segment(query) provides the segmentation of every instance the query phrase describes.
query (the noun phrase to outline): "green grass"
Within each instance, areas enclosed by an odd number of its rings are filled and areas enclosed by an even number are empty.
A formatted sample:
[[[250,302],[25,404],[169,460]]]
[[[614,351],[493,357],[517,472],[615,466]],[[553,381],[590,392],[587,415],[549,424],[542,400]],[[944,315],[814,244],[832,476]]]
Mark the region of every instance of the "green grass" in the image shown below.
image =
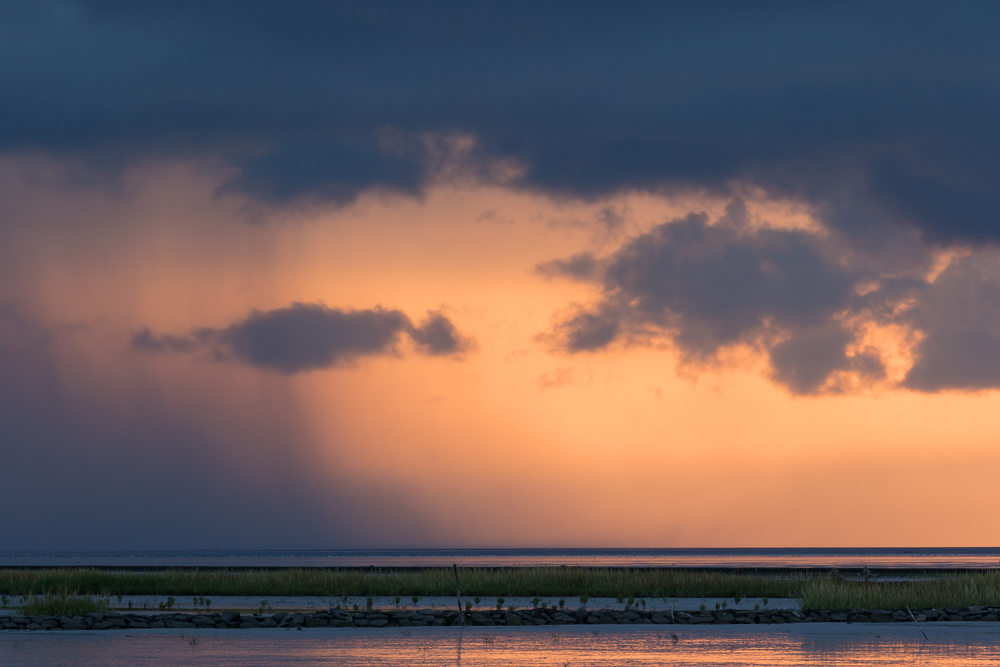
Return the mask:
[[[174,570],[159,572],[130,572],[90,569],[0,570],[0,594],[21,595],[34,591],[66,591],[75,594],[209,596],[231,595],[246,596],[307,596],[342,597],[392,596],[413,597],[455,595],[454,574],[450,568],[430,568],[421,570],[249,570],[235,571],[213,570]],[[592,597],[655,597],[748,596],[793,597],[800,593],[804,578],[780,578],[762,575],[671,570],[643,570],[600,568],[459,568],[463,595],[484,597],[515,596],[561,597],[585,595]]]
[[[989,571],[938,575],[927,581],[885,582],[854,581],[815,573],[769,574],[680,570],[640,570],[617,568],[552,567],[548,568],[459,568],[463,595],[471,597],[559,597],[662,598],[666,597],[767,598],[800,598],[805,608],[917,608],[985,605],[1000,606],[1000,571]],[[38,592],[68,601],[74,596],[142,595],[207,596],[320,596],[342,601],[343,597],[398,596],[402,598],[455,595],[454,575],[450,567],[418,570],[174,570],[159,572],[131,572],[90,569],[0,570],[0,595],[23,596]]]
[[[825,577],[809,582],[800,596],[804,608],[846,609],[851,608],[874,609],[896,609],[908,606],[912,609],[984,606],[1000,606],[1000,571],[943,575],[926,581],[870,582],[846,581]]]
[[[49,592],[42,595],[29,595],[23,596],[16,602],[15,607],[19,613],[29,616],[59,616],[84,615],[90,613],[105,613],[109,611],[109,601],[107,597],[95,598],[89,596],[72,595],[64,592],[58,594]]]

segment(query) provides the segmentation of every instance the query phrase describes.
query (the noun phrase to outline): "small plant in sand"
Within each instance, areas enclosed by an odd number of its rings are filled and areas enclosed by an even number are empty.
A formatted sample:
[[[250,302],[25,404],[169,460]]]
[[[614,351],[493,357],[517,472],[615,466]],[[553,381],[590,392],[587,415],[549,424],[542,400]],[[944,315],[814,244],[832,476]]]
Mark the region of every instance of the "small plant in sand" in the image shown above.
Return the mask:
[[[754,605],[754,609],[755,611],[759,611],[760,609],[760,605],[759,603],[755,603]]]
[[[560,608],[564,608],[565,606],[565,599],[561,598],[560,598],[558,602],[559,609]]]
[[[618,595],[616,598],[616,600],[618,604],[622,604],[624,602],[624,598],[622,595]]]
[[[466,600],[466,610],[467,612],[471,612],[473,607],[472,601]]]
[[[417,604],[418,603],[420,598],[417,596],[412,596],[411,601],[412,599],[413,604]]]
[[[373,597],[369,596],[366,600],[366,605],[368,610],[372,609],[374,604],[374,600]]]
[[[644,611],[646,610],[647,601],[644,597],[641,601],[641,604]]]
[[[199,637],[195,635],[188,638],[188,644],[192,646],[198,646],[199,644]]]
[[[495,640],[495,635],[489,634],[482,636],[482,643],[489,645],[493,645]]]
[[[499,612],[502,608],[502,606],[506,601],[504,597],[498,597],[497,599],[496,608]]]
[[[595,635],[595,636],[600,634],[600,629],[598,628],[594,628],[591,630],[591,634]]]
[[[580,599],[581,605],[586,605],[586,604],[589,600],[589,596],[585,594],[581,595],[579,599]]]
[[[406,628],[400,631],[401,635],[405,637],[409,637],[411,634],[411,630],[408,628]]]
[[[205,598],[205,601],[206,607],[210,609],[212,602],[213,601],[209,598]]]
[[[743,597],[739,594],[738,594],[733,597],[735,603],[738,604],[741,602],[742,598]]]
[[[701,611],[705,611],[706,609],[706,605],[703,603],[702,602],[699,606],[699,610]]]
[[[477,606],[479,605],[481,601],[481,597],[479,596],[475,596],[474,599],[474,601]]]
[[[673,633],[671,633],[671,636],[672,642],[677,643],[679,640],[679,638],[677,634]]]
[[[513,604],[509,605],[508,604],[507,610],[510,612],[512,612],[516,610],[517,608],[517,606]]]
[[[540,598],[539,597],[535,597],[532,599],[533,607],[537,608],[538,607],[540,602]]]
[[[542,601],[540,605],[540,606],[542,609],[546,609],[548,606],[548,602],[546,601]]]
[[[133,607],[133,601],[131,600],[129,601],[128,602],[128,609],[132,609]]]
[[[765,608],[768,606],[769,602],[769,598],[765,597],[761,599],[763,603]]]
[[[718,601],[716,602],[715,603],[715,607],[716,611],[720,610],[721,609],[721,605]]]
[[[728,606],[728,602],[727,601],[723,601],[721,604],[721,608],[725,610]]]
[[[398,607],[401,601],[401,597],[398,595],[396,596],[395,597],[395,605]]]
[[[355,611],[355,612],[359,611],[359,604],[355,603],[353,605],[353,611]]]

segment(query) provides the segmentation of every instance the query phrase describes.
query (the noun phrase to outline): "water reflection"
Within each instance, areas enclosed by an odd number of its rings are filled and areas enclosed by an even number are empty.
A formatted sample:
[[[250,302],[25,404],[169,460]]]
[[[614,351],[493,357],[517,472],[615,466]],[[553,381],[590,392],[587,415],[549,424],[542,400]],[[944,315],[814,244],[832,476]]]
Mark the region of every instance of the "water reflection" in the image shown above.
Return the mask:
[[[778,631],[772,628],[674,628],[676,639],[670,630],[637,628],[588,629],[576,627],[514,630],[503,628],[380,630],[342,630],[203,632],[185,634],[161,631],[130,634],[105,632],[0,633],[0,664],[33,666],[164,665],[271,665],[424,666],[453,665],[460,667],[515,665],[582,666],[707,665],[722,666],[877,665],[996,665],[1000,658],[1000,624],[972,624],[930,628],[926,642],[912,627],[876,626],[863,627],[834,624]]]

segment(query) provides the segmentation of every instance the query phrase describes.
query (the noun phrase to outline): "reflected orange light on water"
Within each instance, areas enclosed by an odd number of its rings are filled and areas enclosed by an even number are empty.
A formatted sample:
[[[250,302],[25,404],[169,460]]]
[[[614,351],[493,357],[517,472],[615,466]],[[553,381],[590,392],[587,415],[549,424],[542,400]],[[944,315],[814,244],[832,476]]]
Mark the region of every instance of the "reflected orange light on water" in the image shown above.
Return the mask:
[[[371,630],[242,631],[236,632],[193,631],[183,635],[166,632],[138,631],[134,634],[72,632],[31,635],[22,646],[0,646],[0,658],[7,664],[43,666],[71,663],[83,667],[143,664],[168,665],[269,665],[377,667],[385,666],[428,667],[432,666],[483,667],[492,666],[633,667],[660,665],[738,667],[799,667],[819,665],[861,666],[922,665],[945,667],[994,665],[1000,657],[995,623],[986,630],[954,629],[937,633],[932,627],[929,640],[922,639],[914,628],[876,626],[850,631],[824,624],[805,630],[799,628],[750,631],[731,627],[688,629],[681,625],[665,630],[608,627],[513,630],[504,628]]]

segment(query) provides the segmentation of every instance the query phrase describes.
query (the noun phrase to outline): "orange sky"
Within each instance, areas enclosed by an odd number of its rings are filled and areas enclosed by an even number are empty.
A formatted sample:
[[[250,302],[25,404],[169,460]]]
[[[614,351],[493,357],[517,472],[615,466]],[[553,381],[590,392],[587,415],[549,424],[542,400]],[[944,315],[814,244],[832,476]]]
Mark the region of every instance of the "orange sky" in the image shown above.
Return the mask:
[[[250,222],[241,201],[213,194],[219,177],[181,164],[151,164],[128,175],[124,191],[92,186],[63,187],[53,166],[38,161],[33,179],[8,160],[5,197],[21,223],[10,234],[0,302],[18,303],[32,321],[60,332],[52,355],[71,409],[85,412],[122,404],[141,387],[154,389],[162,411],[205,428],[231,467],[265,484],[276,461],[286,457],[300,465],[303,485],[351,488],[329,511],[349,514],[384,492],[408,506],[403,519],[387,504],[373,522],[344,529],[316,525],[315,542],[333,545],[422,546],[971,546],[1000,544],[992,500],[1000,466],[994,419],[1000,400],[996,392],[919,394],[882,385],[843,395],[794,396],[768,379],[766,360],[750,348],[729,349],[711,367],[684,365],[666,341],[574,354],[559,350],[547,333],[575,307],[598,298],[597,286],[538,275],[535,265],[586,250],[604,256],[632,235],[693,210],[719,217],[728,202],[695,193],[669,198],[635,194],[586,204],[497,188],[440,184],[420,199],[367,195],[349,208],[254,213]],[[297,301],[339,308],[399,308],[415,321],[440,308],[475,345],[458,358],[421,357],[404,340],[395,356],[363,358],[350,366],[288,375],[212,359],[207,352],[170,356],[144,355],[128,348],[131,335],[141,328],[180,335],[199,327],[224,327],[251,311],[281,308]],[[821,231],[802,206],[749,199],[756,224]]]

